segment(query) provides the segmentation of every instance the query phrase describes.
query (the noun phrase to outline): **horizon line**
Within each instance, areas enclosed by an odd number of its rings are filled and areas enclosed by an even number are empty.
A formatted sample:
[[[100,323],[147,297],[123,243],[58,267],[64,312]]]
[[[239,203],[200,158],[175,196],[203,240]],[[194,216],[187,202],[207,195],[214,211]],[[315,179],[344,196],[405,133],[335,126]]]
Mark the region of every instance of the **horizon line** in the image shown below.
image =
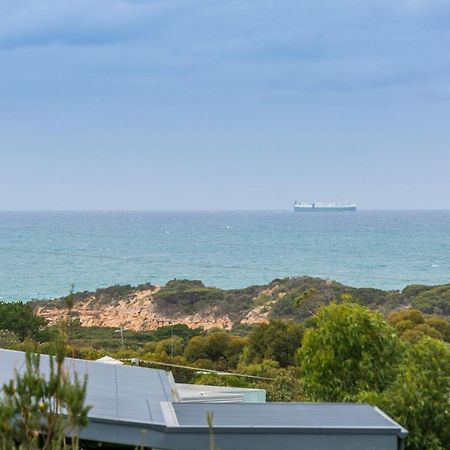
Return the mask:
[[[90,213],[127,212],[150,212],[160,213],[202,212],[293,212],[293,208],[287,208],[279,209],[275,208],[259,209],[248,209],[244,208],[240,209],[210,209],[206,208],[198,209],[122,209],[117,209],[0,209],[0,213],[73,213],[77,212]],[[442,208],[357,208],[357,210],[352,212],[365,211],[450,211],[450,207],[444,207]]]

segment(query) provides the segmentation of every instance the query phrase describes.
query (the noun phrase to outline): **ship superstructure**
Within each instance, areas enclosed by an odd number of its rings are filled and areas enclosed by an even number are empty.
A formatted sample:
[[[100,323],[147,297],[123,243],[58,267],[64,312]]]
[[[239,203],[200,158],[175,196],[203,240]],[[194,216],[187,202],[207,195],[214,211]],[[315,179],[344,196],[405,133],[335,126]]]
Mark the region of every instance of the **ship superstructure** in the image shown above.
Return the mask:
[[[333,212],[352,211],[356,211],[358,205],[351,203],[335,203],[317,202],[311,203],[301,202],[295,201],[294,206],[294,212]]]

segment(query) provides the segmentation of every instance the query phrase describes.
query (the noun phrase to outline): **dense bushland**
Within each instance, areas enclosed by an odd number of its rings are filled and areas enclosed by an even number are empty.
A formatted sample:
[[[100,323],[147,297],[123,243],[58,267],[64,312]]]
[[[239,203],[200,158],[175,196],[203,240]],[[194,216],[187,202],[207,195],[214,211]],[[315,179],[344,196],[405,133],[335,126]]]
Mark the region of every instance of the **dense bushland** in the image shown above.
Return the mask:
[[[380,407],[410,431],[407,450],[450,450],[450,343],[450,323],[445,316],[448,291],[447,287],[410,286],[401,292],[390,292],[368,289],[348,289],[337,283],[316,279],[299,278],[274,281],[269,287],[251,287],[246,290],[226,291],[206,287],[200,282],[173,281],[157,293],[161,308],[170,311],[177,306],[189,311],[214,306],[225,310],[230,307],[228,297],[234,295],[248,305],[263,304],[270,298],[278,298],[267,323],[237,326],[233,331],[192,329],[180,324],[148,332],[124,331],[124,342],[114,328],[82,327],[78,319],[67,314],[67,337],[66,350],[70,356],[95,359],[106,354],[126,360],[138,358],[142,366],[157,367],[162,363],[193,367],[199,370],[174,366],[173,371],[176,381],[235,386],[260,387],[267,389],[268,401],[340,401],[367,402]],[[52,340],[57,334],[57,327],[45,325],[26,304],[0,304],[9,320],[0,322],[0,345],[23,350],[26,339],[33,339],[42,353],[51,352]],[[235,375],[222,376],[219,372],[231,372]],[[261,378],[247,378],[242,375],[251,375]]]

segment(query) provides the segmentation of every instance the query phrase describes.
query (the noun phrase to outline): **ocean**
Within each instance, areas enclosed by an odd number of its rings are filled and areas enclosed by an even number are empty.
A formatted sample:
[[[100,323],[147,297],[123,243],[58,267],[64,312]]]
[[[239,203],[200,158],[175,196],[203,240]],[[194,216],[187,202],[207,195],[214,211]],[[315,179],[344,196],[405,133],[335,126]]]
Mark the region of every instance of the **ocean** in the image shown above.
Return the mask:
[[[357,287],[367,286],[388,289],[400,289],[410,283],[437,284],[450,282],[450,211],[361,211],[353,213],[295,213],[291,211],[189,212],[0,212],[0,300],[21,300],[50,298],[68,294],[73,283],[75,290],[91,290],[116,284],[164,283],[173,278],[201,279],[205,284],[224,288],[235,288],[264,283],[286,276],[310,275],[331,279]]]

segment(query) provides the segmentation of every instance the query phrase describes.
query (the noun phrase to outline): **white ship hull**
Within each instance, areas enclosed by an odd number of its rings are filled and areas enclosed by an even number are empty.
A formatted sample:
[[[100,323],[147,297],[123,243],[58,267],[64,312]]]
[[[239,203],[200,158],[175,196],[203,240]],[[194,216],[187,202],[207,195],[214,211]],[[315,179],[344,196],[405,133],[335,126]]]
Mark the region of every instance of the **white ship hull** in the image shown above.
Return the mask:
[[[294,205],[294,212],[335,212],[356,211],[357,207],[355,204],[335,203],[300,203],[296,202]]]

